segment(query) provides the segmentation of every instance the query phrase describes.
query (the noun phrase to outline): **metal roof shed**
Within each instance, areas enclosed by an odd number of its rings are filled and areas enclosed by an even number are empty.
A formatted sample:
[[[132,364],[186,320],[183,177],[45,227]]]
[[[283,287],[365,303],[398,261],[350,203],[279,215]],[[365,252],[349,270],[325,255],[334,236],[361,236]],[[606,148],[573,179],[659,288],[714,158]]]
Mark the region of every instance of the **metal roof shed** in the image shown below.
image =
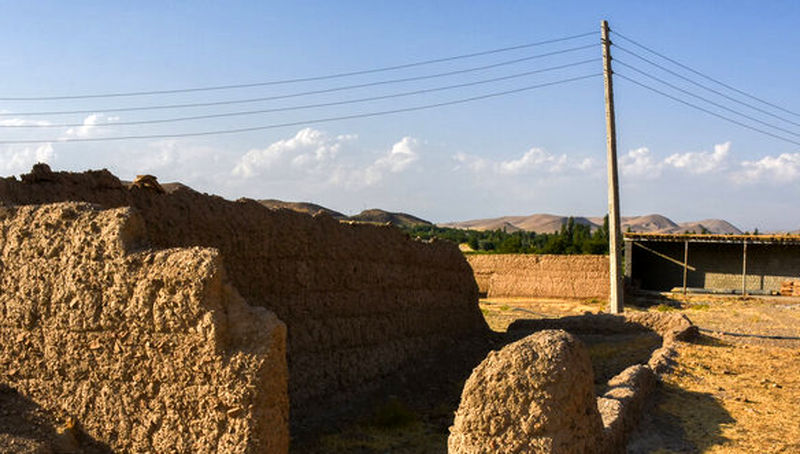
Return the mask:
[[[648,290],[668,291],[677,287],[687,290],[692,289],[724,293],[778,293],[783,281],[791,279],[800,279],[800,235],[744,235],[625,233],[625,278],[636,287]]]

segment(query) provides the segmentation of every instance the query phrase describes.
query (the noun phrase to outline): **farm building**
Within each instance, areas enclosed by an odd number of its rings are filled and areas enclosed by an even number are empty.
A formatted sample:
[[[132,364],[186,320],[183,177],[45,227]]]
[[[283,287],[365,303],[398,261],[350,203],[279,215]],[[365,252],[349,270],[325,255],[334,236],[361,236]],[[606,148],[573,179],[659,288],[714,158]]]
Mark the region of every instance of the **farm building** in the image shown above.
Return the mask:
[[[785,281],[800,279],[800,235],[732,235],[625,233],[625,273],[627,281],[637,288],[645,290],[667,291],[677,288],[693,291],[699,290],[724,293],[777,294]]]

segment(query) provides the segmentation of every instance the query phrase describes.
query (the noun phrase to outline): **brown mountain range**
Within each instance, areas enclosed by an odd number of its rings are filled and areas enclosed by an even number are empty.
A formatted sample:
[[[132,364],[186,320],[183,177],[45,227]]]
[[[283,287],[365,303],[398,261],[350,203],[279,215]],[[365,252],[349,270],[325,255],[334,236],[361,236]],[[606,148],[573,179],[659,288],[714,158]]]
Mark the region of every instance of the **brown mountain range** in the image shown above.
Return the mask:
[[[642,216],[622,217],[622,231],[643,232],[674,233],[692,232],[700,233],[704,230],[716,234],[740,234],[744,232],[726,221],[718,219],[709,219],[693,222],[677,223],[662,215],[656,214]],[[548,233],[560,230],[561,226],[567,222],[569,217],[546,214],[535,214],[528,216],[507,216],[496,218],[438,224],[442,227],[479,230],[489,230],[504,229],[508,232],[521,230]],[[593,229],[599,228],[603,222],[603,217],[574,217],[575,222],[579,224],[588,225]]]
[[[401,227],[410,227],[416,225],[434,225],[430,222],[406,213],[396,212],[390,212],[379,209],[371,209],[365,210],[358,214],[353,216],[347,216],[334,210],[315,204],[307,202],[288,202],[272,199],[258,200],[258,202],[267,207],[273,209],[289,209],[309,214],[313,216],[319,213],[324,213],[338,220],[342,220],[373,223],[387,223]]]

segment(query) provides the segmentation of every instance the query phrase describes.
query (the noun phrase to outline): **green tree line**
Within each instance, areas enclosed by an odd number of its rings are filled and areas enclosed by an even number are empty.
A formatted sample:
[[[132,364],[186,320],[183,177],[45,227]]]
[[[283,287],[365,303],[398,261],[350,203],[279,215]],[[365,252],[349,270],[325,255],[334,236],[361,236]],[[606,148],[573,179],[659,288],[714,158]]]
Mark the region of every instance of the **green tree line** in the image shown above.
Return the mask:
[[[592,232],[590,226],[576,223],[573,217],[569,217],[558,232],[542,233],[523,231],[508,232],[503,230],[482,231],[457,229],[426,225],[418,225],[402,229],[412,237],[418,237],[422,239],[429,239],[436,238],[448,240],[458,244],[466,243],[473,251],[485,253],[523,253],[546,254],[608,254],[608,218],[606,215],[603,225]]]

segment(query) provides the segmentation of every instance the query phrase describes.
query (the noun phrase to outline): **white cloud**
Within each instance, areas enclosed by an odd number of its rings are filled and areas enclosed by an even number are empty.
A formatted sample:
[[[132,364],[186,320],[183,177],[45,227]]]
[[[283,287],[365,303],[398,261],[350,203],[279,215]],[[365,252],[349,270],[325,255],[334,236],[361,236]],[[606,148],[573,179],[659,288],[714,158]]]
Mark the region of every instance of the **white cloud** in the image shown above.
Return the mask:
[[[480,173],[486,170],[492,163],[488,160],[461,152],[459,152],[453,155],[453,160],[457,163],[455,168],[452,170],[458,170],[464,167],[475,173]]]
[[[389,172],[396,173],[404,171],[413,163],[419,159],[418,153],[414,150],[418,145],[418,141],[410,137],[404,137],[401,141],[395,143],[386,155],[376,160],[372,167],[378,170],[388,170]]]
[[[0,149],[0,171],[3,175],[7,175],[23,173],[29,171],[35,163],[51,163],[55,158],[55,153],[51,142],[34,147],[17,147],[11,146],[4,149]]]
[[[782,183],[792,182],[800,179],[800,153],[784,153],[777,156],[766,156],[756,161],[741,161],[742,170],[738,171],[733,174],[733,179],[738,182],[743,183],[753,183],[763,181]]]
[[[518,159],[499,162],[497,168],[498,173],[502,174],[515,175],[537,171],[559,172],[563,169],[567,159],[566,155],[554,156],[539,148],[531,148]]]
[[[232,170],[232,175],[244,179],[250,179],[261,176],[267,176],[283,179],[289,178],[297,182],[312,178],[315,184],[322,183],[328,185],[357,189],[378,184],[388,174],[396,174],[408,170],[419,158],[418,141],[410,137],[405,137],[396,143],[385,153],[376,159],[364,162],[364,155],[358,151],[355,145],[358,135],[342,135],[331,137],[321,131],[306,127],[291,138],[278,141],[262,149],[252,149],[240,158]]]
[[[97,127],[106,124],[112,123],[119,120],[119,116],[107,116],[102,113],[94,113],[85,117],[81,126],[67,128],[60,140],[67,140],[71,138],[87,138],[94,135],[97,130]]]
[[[619,159],[619,165],[621,173],[626,176],[641,178],[658,178],[661,174],[663,164],[654,159],[650,151],[647,147],[642,147],[630,151]]]
[[[452,155],[457,164],[455,170],[464,168],[475,173],[491,172],[500,175],[522,175],[538,173],[560,174],[570,170],[588,171],[594,168],[595,162],[589,158],[574,161],[564,154],[554,155],[540,148],[532,148],[518,158],[500,161],[496,161],[463,153]]]
[[[342,135],[334,137],[329,137],[323,132],[309,128],[301,129],[293,138],[278,141],[263,149],[252,149],[239,159],[233,170],[233,175],[242,178],[251,178],[282,167],[315,173],[322,171],[335,160],[343,145],[356,139],[356,135]]]
[[[33,120],[18,118],[5,118],[0,120],[0,126],[8,127],[17,126],[47,126],[51,124],[50,122],[42,120]]]
[[[704,174],[725,169],[730,148],[731,142],[724,142],[726,143],[714,145],[714,152],[690,152],[671,155],[664,160],[665,164],[674,168],[688,171],[693,174]]]
[[[127,147],[117,154],[116,162],[120,170],[126,174],[136,174],[149,173],[158,175],[183,175],[194,176],[200,174],[210,175],[219,170],[221,157],[219,152],[211,147],[175,139],[165,139],[147,143],[143,146],[137,143],[136,145]]]
[[[390,150],[370,164],[365,166],[357,166],[337,165],[333,171],[329,183],[351,189],[361,189],[365,187],[374,186],[383,180],[387,172],[396,174],[404,172],[415,162],[420,158],[417,151],[418,141],[410,137],[405,137],[392,146]]]
[[[596,165],[596,163],[594,159],[590,158],[584,158],[577,164],[577,168],[582,171],[589,171],[594,169]]]

